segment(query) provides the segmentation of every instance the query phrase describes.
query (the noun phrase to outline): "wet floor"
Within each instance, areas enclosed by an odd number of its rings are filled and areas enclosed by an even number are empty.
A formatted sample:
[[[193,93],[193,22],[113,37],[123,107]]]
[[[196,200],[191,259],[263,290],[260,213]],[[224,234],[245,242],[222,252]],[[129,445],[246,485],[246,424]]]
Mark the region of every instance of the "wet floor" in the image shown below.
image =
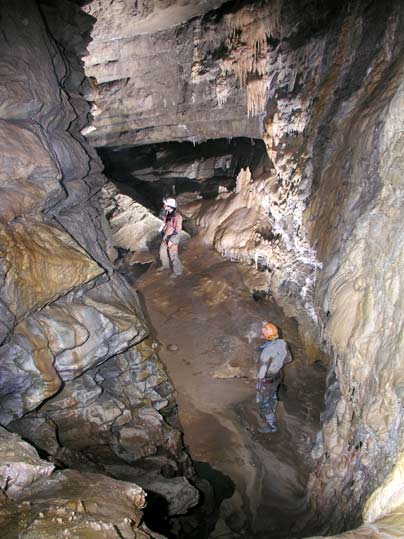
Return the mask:
[[[234,494],[221,505],[221,519],[211,537],[239,537],[280,539],[293,536],[291,529],[305,511],[305,488],[310,466],[310,449],[319,428],[319,417],[324,393],[325,369],[313,358],[305,358],[294,320],[284,316],[281,310],[272,300],[265,298],[255,301],[252,292],[243,283],[244,269],[235,263],[227,261],[195,240],[191,240],[183,249],[182,258],[186,270],[183,275],[174,279],[166,272],[156,272],[157,265],[153,264],[136,280],[135,285],[144,304],[154,337],[160,344],[159,354],[175,386],[180,419],[183,427],[185,444],[194,460],[208,464],[231,479],[235,486]],[[278,404],[278,433],[262,434],[258,432],[260,421],[255,402],[255,373],[258,348],[262,342],[260,330],[263,320],[271,320],[281,328],[283,336],[290,346],[295,361],[285,368],[285,382],[288,388],[284,401]]]

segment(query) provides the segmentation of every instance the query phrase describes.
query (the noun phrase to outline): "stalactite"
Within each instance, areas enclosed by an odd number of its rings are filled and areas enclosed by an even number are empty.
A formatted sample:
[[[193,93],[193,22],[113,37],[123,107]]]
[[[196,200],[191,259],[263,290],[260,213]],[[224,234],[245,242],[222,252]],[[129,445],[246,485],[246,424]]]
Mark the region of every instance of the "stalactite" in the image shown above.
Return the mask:
[[[266,103],[267,83],[265,79],[256,79],[249,82],[247,86],[247,111],[249,116],[255,116],[259,114],[265,110]]]
[[[217,102],[220,109],[224,104],[225,104],[228,99],[228,98],[231,93],[230,89],[226,83],[226,79],[222,77],[217,81],[216,86],[216,94]]]
[[[230,54],[222,62],[222,70],[224,74],[235,74],[241,87],[247,89],[247,111],[249,116],[259,115],[265,111],[267,86],[263,76],[268,72],[269,58],[269,48],[267,40],[270,34],[269,16],[257,17],[253,7],[248,5],[237,13],[226,15],[225,20],[227,29],[226,44]],[[250,75],[258,77],[250,81],[248,79]]]
[[[197,84],[199,81],[201,66],[200,58],[200,54],[199,50],[201,41],[201,33],[202,33],[200,21],[198,21],[194,29],[194,43],[193,54],[192,77],[192,81]]]

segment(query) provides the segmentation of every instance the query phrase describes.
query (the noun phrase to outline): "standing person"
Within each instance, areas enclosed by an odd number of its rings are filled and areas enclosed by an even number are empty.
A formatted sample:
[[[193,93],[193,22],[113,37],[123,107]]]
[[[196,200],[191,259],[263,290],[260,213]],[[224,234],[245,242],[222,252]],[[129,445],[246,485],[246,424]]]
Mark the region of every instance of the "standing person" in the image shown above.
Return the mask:
[[[179,233],[182,229],[182,216],[177,210],[176,200],[172,198],[163,200],[164,205],[162,219],[163,217],[164,223],[162,230],[163,239],[160,248],[160,258],[162,265],[162,269],[170,269],[170,263],[172,264],[173,272],[173,276],[177,276],[181,275],[183,271],[183,267],[179,257],[179,247],[180,235]]]
[[[256,399],[259,406],[260,414],[267,424],[258,430],[261,432],[277,432],[276,410],[278,399],[277,393],[280,385],[282,384],[284,376],[283,367],[292,361],[292,357],[287,344],[283,339],[279,338],[279,332],[277,326],[271,323],[265,323],[262,329],[262,333],[267,342],[262,345],[258,365],[257,394]]]

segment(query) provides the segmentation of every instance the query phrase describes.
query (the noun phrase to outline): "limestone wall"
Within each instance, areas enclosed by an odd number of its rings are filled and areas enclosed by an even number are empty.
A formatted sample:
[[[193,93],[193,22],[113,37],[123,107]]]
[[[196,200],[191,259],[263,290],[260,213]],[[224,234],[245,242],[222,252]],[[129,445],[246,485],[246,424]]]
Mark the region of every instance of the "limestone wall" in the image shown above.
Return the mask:
[[[404,476],[403,457],[401,456],[393,470],[379,488],[371,495],[366,504],[363,514],[363,524],[356,529],[335,535],[332,535],[333,539],[363,539],[371,537],[374,539],[395,539],[404,535],[404,491],[403,487],[404,481]],[[317,536],[310,539],[321,539]]]
[[[263,128],[262,120],[264,110],[255,104],[253,93],[245,76],[247,66],[255,62],[251,51],[257,40],[265,41],[265,33],[254,24],[252,13],[246,12],[250,41],[245,59],[237,56],[237,25],[241,24],[233,13],[230,4],[224,8],[226,15],[222,16],[221,11],[211,11],[203,17],[191,17],[196,12],[201,15],[224,2],[185,2],[156,9],[152,2],[144,2],[150,13],[148,17],[134,11],[130,4],[118,3],[115,8],[104,2],[91,2],[84,8],[98,19],[92,34],[93,40],[89,47],[89,54],[85,60],[87,74],[94,79],[95,90],[89,97],[94,101],[92,129],[88,136],[93,145],[118,147],[176,140],[198,141],[213,138],[242,136],[256,138],[262,136]],[[259,70],[264,71],[267,63],[265,47],[260,56]],[[220,49],[227,35],[230,54],[226,58]],[[182,13],[182,17],[174,16],[174,12]],[[149,27],[153,20],[153,32]]]
[[[98,199],[105,179],[101,173],[102,164],[81,133],[87,122],[89,107],[80,94],[89,89],[79,58],[84,52],[93,21],[72,2],[37,2],[16,1],[1,4],[0,61],[0,221],[0,423],[18,433],[60,465],[93,472],[103,471],[117,477],[129,477],[135,481],[145,466],[155,474],[147,485],[158,493],[161,468],[171,468],[172,496],[177,498],[179,481],[183,494],[170,514],[184,511],[197,502],[198,492],[185,479],[192,471],[182,445],[180,433],[174,426],[176,417],[172,386],[147,337],[148,331],[135,293],[114,269],[106,253],[110,246],[110,231]],[[24,496],[13,491],[17,488],[10,463],[10,479],[4,471],[2,498],[8,503]],[[140,518],[134,506],[132,513],[121,513],[128,529],[139,524]],[[110,522],[100,537],[121,537]],[[12,518],[2,513],[0,523],[5,534]],[[95,483],[105,482],[103,489],[110,487],[106,478],[93,479]],[[77,474],[77,481],[85,485],[86,479]],[[8,443],[8,434],[3,434],[0,442]],[[53,487],[62,480],[52,476]],[[80,537],[87,533],[83,524]],[[74,472],[68,481],[75,483]],[[136,537],[149,536],[141,531]],[[112,462],[116,468],[106,469]]]
[[[403,187],[403,87],[404,76],[403,65],[397,64],[392,74],[391,84],[377,92],[375,99],[359,117],[351,132],[349,151],[356,154],[352,171],[346,175],[345,181],[353,182],[349,196],[340,207],[336,221],[331,217],[332,231],[327,248],[333,250],[338,244],[342,245],[338,254],[334,251],[319,278],[316,294],[319,312],[324,316],[324,337],[334,355],[333,373],[336,377],[330,380],[322,439],[314,450],[319,459],[310,486],[313,502],[324,507],[324,487],[326,486],[326,505],[338,521],[332,497],[342,486],[341,501],[352,512],[361,507],[364,499],[384,478],[404,450],[403,427],[403,288],[402,273],[403,261],[402,229]],[[339,154],[336,164],[332,158],[323,176],[333,176],[336,183],[345,182],[341,175],[344,165]],[[342,242],[332,240],[338,232],[342,237]],[[352,228],[351,234],[343,233],[347,228]],[[370,200],[369,192],[378,191]]]
[[[257,190],[256,202],[269,216],[273,239],[257,241],[255,258],[269,264],[272,291],[288,313],[299,320],[302,334],[316,359],[315,341],[333,357],[323,417],[323,430],[313,451],[316,466],[307,489],[312,508],[327,532],[353,526],[360,521],[363,504],[372,491],[383,481],[403,452],[402,360],[403,356],[402,278],[403,256],[401,214],[403,206],[403,101],[402,92],[403,70],[403,13],[399,3],[374,3],[371,8],[357,2],[347,4],[326,27],[297,47],[288,36],[273,54],[272,74],[267,111],[265,141],[276,173],[261,187],[259,178],[247,187]]]
[[[309,499],[328,532],[357,524],[366,497],[383,481],[403,452],[402,361],[403,354],[402,281],[402,228],[400,215],[403,205],[403,108],[402,103],[403,61],[403,13],[399,3],[373,3],[371,7],[357,1],[347,4],[316,34],[310,36],[296,47],[288,35],[273,53],[273,77],[269,92],[265,140],[275,171],[257,201],[265,208],[275,237],[258,245],[259,257],[268,263],[271,272],[271,289],[289,314],[298,318],[303,336],[316,358],[314,342],[318,342],[333,357],[323,417],[324,426],[312,454],[316,462],[309,486]]]

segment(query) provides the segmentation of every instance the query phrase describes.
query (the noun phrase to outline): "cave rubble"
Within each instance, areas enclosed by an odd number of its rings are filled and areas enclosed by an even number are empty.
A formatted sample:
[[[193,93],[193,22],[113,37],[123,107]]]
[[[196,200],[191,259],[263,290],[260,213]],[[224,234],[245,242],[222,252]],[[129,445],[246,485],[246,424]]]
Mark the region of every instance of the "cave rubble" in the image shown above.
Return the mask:
[[[54,465],[40,458],[34,448],[15,434],[10,433],[2,428],[0,432],[0,452],[1,458],[0,477],[2,500],[0,515],[0,526],[4,539],[17,537],[26,539],[36,537],[43,539],[74,537],[99,538],[104,539],[133,538],[144,539],[161,537],[147,529],[141,522],[142,516],[142,509],[145,505],[146,496],[141,487],[98,474],[81,472],[72,470],[56,471]]]

